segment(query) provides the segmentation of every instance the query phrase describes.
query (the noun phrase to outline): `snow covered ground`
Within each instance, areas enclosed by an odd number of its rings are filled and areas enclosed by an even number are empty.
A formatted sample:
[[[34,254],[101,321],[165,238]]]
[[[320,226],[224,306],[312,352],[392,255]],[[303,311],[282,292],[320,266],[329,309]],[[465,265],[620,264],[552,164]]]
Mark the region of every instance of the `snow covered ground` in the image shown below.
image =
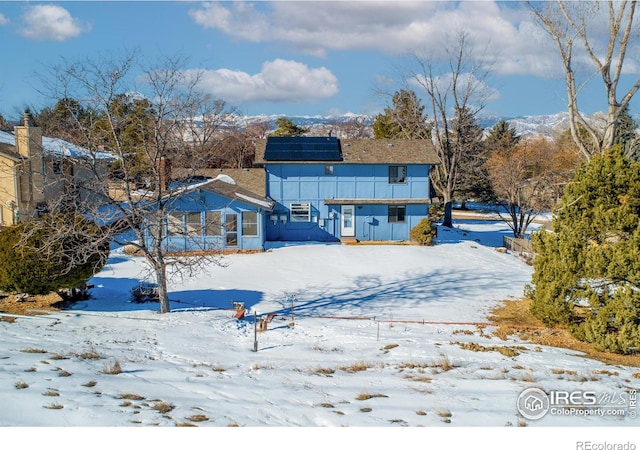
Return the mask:
[[[509,230],[503,222],[457,221],[457,230],[439,229],[439,245],[428,247],[392,245],[349,246],[317,244],[303,245],[272,245],[268,252],[225,256],[225,267],[212,266],[196,277],[171,285],[172,313],[159,315],[157,303],[132,304],[129,293],[144,278],[144,260],[114,250],[106,267],[93,278],[92,298],[68,310],[12,323],[0,322],[0,423],[8,434],[24,439],[25,427],[57,427],[44,434],[25,432],[36,440],[46,436],[47,447],[59,436],[61,448],[74,448],[64,427],[91,427],[90,438],[98,447],[120,445],[110,427],[127,427],[123,439],[144,438],[146,443],[185,445],[185,439],[207,439],[214,448],[218,439],[237,439],[242,448],[303,445],[300,439],[342,440],[341,426],[360,431],[353,438],[376,444],[397,445],[398,439],[416,439],[415,444],[439,439],[455,448],[511,448],[515,438],[519,448],[539,448],[544,439],[555,439],[550,448],[576,448],[576,440],[631,442],[640,423],[630,397],[639,384],[639,368],[611,366],[582,357],[578,352],[492,337],[486,314],[502,300],[520,297],[532,269],[516,256],[495,251]],[[526,419],[517,409],[518,395],[531,386],[548,391],[594,392],[609,412],[621,405],[625,415],[586,416],[581,406],[568,415],[549,413],[539,420]],[[178,424],[217,430],[215,434],[166,433]],[[266,331],[255,333],[253,315],[276,314]],[[243,302],[249,312],[243,321],[233,318],[232,302]],[[231,430],[236,427],[264,427],[246,435]],[[496,351],[503,346],[511,350],[510,357]],[[122,373],[107,374],[118,362]],[[481,447],[481,439],[489,439],[491,446]]]

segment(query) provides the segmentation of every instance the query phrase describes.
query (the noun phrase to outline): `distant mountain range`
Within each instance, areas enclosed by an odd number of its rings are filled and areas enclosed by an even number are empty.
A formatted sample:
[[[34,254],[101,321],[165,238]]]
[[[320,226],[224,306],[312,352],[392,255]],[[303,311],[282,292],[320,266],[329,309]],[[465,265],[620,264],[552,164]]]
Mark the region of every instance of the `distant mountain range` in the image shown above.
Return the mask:
[[[281,117],[286,117],[297,125],[311,128],[311,134],[328,134],[332,127],[337,128],[341,125],[355,121],[364,125],[370,129],[374,120],[374,116],[349,113],[338,116],[294,116],[272,115],[236,116],[234,121],[238,125],[247,125],[258,122],[268,122],[272,130],[276,128],[275,121]],[[549,115],[523,116],[510,118],[504,117],[483,117],[478,121],[486,133],[498,122],[503,119],[509,123],[523,138],[539,136],[551,137],[556,130],[568,129],[568,113],[563,112]]]

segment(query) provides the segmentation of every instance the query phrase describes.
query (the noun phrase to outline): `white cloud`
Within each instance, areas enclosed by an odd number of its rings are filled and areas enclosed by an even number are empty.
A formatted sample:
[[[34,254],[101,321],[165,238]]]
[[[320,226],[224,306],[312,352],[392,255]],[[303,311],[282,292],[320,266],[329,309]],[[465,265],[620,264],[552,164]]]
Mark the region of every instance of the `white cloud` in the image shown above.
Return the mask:
[[[69,12],[63,7],[56,5],[37,5],[29,7],[22,17],[24,27],[20,30],[20,34],[27,38],[35,40],[43,40],[62,41],[79,36],[82,33],[90,30],[90,26],[82,23],[77,19],[73,18]]]
[[[210,3],[189,12],[196,23],[206,28],[216,29],[236,38],[253,42],[285,42],[300,51],[323,58],[330,51],[353,50],[378,50],[390,55],[399,55],[428,49],[434,57],[444,57],[444,47],[440,44],[446,31],[454,34],[459,30],[465,30],[479,51],[488,48],[494,71],[500,74],[526,74],[549,75],[549,67],[557,67],[556,52],[550,39],[534,22],[527,8],[516,4],[498,4],[490,1],[436,2],[342,2],[306,1],[302,2],[280,2],[252,4],[242,3]]]
[[[311,68],[300,62],[278,59],[263,63],[261,73],[251,75],[245,72],[223,69],[199,71],[187,71],[187,75],[199,73],[202,77],[198,85],[201,90],[232,103],[245,102],[259,102],[263,101],[305,103],[314,102],[334,96],[338,91],[337,79],[326,67]]]
[[[9,19],[4,16],[4,15],[0,13],[0,26],[3,26],[8,24],[9,23]]]

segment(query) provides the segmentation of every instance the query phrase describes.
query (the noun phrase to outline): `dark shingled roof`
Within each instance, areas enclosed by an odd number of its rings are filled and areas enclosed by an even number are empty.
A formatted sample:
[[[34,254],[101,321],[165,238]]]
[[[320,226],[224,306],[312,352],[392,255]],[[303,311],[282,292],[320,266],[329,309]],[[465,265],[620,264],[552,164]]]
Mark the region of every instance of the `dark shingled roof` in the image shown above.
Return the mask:
[[[182,168],[173,166],[171,170],[173,179],[178,179],[190,177],[204,177],[213,179],[220,175],[227,175],[231,178],[240,186],[262,197],[266,197],[266,175],[263,168],[227,169],[229,168],[204,168],[200,169],[194,168]]]
[[[263,196],[257,194],[236,184],[232,184],[225,181],[213,179],[197,187],[238,201],[252,204],[267,210],[271,211],[275,205],[274,201]]]
[[[324,162],[334,164],[439,164],[440,162],[430,141],[422,140],[378,139],[340,139],[342,161],[330,160],[302,160],[298,159],[271,161],[264,158],[269,139],[256,141],[256,154],[255,161],[256,165],[262,165],[272,163],[320,163]]]

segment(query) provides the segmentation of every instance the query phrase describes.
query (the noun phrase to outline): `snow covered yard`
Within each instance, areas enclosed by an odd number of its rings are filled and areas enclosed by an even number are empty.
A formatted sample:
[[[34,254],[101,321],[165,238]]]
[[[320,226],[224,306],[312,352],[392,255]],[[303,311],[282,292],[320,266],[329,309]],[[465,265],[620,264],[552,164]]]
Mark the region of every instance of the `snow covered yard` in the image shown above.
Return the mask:
[[[453,428],[458,427],[616,427],[615,433],[640,425],[639,419],[628,416],[547,415],[539,420],[528,420],[518,413],[516,403],[520,393],[531,386],[547,390],[587,390],[620,398],[639,386],[639,368],[612,366],[584,358],[578,352],[493,337],[485,316],[499,301],[521,297],[532,270],[515,255],[496,252],[509,228],[498,222],[458,221],[459,230],[439,229],[439,244],[433,247],[391,245],[349,246],[316,244],[288,246],[273,245],[268,252],[225,256],[225,267],[212,266],[195,278],[177,282],[171,287],[172,313],[160,315],[157,303],[131,303],[129,292],[144,277],[144,260],[113,251],[108,265],[93,280],[92,298],[68,310],[12,323],[0,322],[0,425],[7,427],[43,426],[64,427],[135,427],[196,425],[200,427],[423,427]],[[254,311],[259,316],[276,313],[266,332],[257,333],[258,352],[254,352]],[[244,320],[233,319],[232,302],[243,302],[249,312]],[[122,372],[111,373],[118,362]]]

